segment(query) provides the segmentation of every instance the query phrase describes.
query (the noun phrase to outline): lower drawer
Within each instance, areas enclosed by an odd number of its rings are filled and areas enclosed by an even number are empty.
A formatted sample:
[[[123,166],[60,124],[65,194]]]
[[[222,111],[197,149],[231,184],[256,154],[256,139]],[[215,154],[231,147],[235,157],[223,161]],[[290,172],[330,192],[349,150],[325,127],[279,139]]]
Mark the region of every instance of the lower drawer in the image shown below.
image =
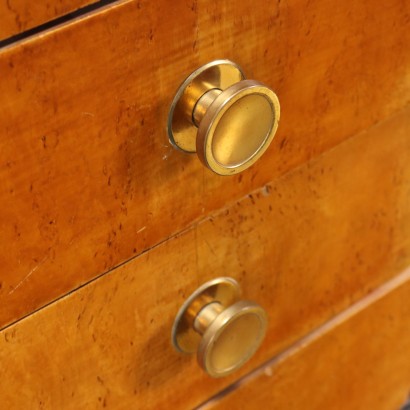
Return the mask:
[[[0,335],[0,395],[3,407],[13,409],[85,409],[102,407],[124,409],[193,408],[293,343],[392,277],[410,263],[410,167],[409,112],[405,111],[390,120],[340,145],[335,149],[236,203],[178,236],[171,239],[2,331]],[[245,297],[258,302],[267,310],[270,322],[266,339],[255,357],[240,371],[224,379],[211,379],[199,369],[193,357],[185,357],[174,352],[170,342],[171,327],[176,313],[186,297],[202,283],[217,276],[232,276],[240,282]]]
[[[410,396],[410,268],[400,275],[371,294],[335,318],[313,334],[298,343],[279,357],[245,378],[233,388],[229,390],[230,394],[217,397],[200,407],[201,410],[210,409],[235,409],[239,410],[268,408],[275,409],[344,410],[348,409],[363,410],[399,410]]]

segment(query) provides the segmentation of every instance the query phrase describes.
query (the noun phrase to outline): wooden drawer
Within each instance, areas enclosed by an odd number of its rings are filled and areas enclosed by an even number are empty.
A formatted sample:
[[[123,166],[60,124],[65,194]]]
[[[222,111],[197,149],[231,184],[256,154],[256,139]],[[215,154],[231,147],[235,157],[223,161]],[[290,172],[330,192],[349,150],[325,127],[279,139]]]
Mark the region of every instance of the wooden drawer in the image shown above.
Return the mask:
[[[331,409],[340,410],[350,409],[361,410],[399,410],[409,398],[410,386],[410,306],[408,302],[410,297],[410,269],[393,279],[312,334],[257,371],[237,383],[235,387],[230,389],[230,394],[223,394],[210,400],[198,409],[235,409],[240,410],[265,408],[297,410],[307,408],[313,410]]]
[[[193,408],[243,375],[285,349],[300,338],[376,288],[410,264],[410,166],[409,113],[408,109],[393,118],[341,144],[336,148],[234,203],[184,232],[0,332],[0,378],[8,382],[0,384],[1,403],[8,408],[78,409],[103,407],[123,409]],[[201,372],[193,357],[181,356],[174,351],[170,342],[171,326],[179,307],[190,293],[208,279],[228,275],[236,278],[241,284],[246,298],[257,301],[267,310],[270,322],[266,339],[254,358],[240,372],[221,380],[211,379]],[[407,323],[407,307],[391,304],[400,323]],[[334,351],[329,341],[329,353],[323,352],[324,361]],[[306,366],[314,360],[312,352],[306,361]],[[395,336],[400,327],[394,327],[391,337]],[[374,353],[384,347],[375,344]],[[369,331],[364,328],[363,338],[368,337]]]
[[[36,2],[30,2],[23,0],[9,0],[0,3],[0,44],[4,42],[9,37],[31,29],[74,11],[78,10],[81,7],[92,3],[92,0],[51,0]]]
[[[340,381],[329,380],[324,391],[317,389],[311,407],[322,408],[318,396],[329,409],[337,398],[348,407],[383,409],[400,403],[408,386],[408,367],[399,362],[409,348],[406,331],[399,341],[399,330],[407,325],[408,272],[393,278],[410,264],[410,123],[408,70],[409,5],[397,0],[331,4],[323,0],[266,1],[180,2],[127,0],[116,3],[50,30],[0,49],[0,179],[1,223],[0,322],[0,396],[2,405],[12,409],[155,408],[189,408],[200,406],[262,408],[269,402],[280,408],[293,387],[310,377],[310,367],[320,353],[327,365],[342,351]],[[258,164],[238,176],[224,179],[209,172],[196,159],[173,150],[166,139],[165,127],[169,105],[178,84],[193,69],[216,58],[229,58],[242,66],[248,77],[265,82],[277,90],[282,106],[281,124],[275,142]],[[240,372],[221,380],[211,379],[199,370],[194,358],[175,354],[170,343],[170,330],[176,313],[187,296],[203,282],[219,276],[232,276],[240,282],[246,298],[257,301],[267,310],[270,321],[266,339],[254,358]],[[394,382],[382,385],[392,394],[365,398],[349,382],[349,374],[380,384],[382,371],[395,372]],[[386,334],[370,341],[358,370],[353,366],[362,351],[357,346],[380,326]],[[391,345],[394,351],[372,373],[370,364]],[[291,405],[301,409],[311,391],[308,384]],[[329,378],[329,366],[317,367],[311,382]],[[235,394],[209,401],[210,396],[239,387]],[[349,403],[337,392],[345,386],[349,392]],[[245,401],[247,393],[259,395],[254,401]],[[70,3],[73,10],[88,2]],[[55,16],[65,12],[63,1]],[[275,376],[266,381],[265,370]],[[274,386],[283,379],[280,391]]]
[[[122,2],[1,50],[0,55],[0,123],[0,178],[1,224],[0,327],[11,323],[189,227],[197,221],[270,182],[309,159],[337,145],[349,137],[396,112],[409,102],[408,5],[398,0],[386,4],[378,1],[330,4],[324,0],[311,1],[299,0],[273,3],[265,0],[185,3],[163,1],[126,1]],[[272,147],[253,168],[234,178],[221,178],[205,170],[195,158],[176,152],[169,145],[164,132],[169,104],[177,86],[186,75],[203,63],[220,57],[232,59],[241,65],[249,77],[264,81],[277,91],[282,105],[281,126]]]

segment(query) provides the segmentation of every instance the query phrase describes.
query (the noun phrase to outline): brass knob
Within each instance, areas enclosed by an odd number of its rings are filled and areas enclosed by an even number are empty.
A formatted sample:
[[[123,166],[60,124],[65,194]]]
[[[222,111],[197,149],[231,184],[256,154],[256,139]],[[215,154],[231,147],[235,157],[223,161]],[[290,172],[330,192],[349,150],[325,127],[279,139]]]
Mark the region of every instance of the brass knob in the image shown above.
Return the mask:
[[[247,80],[238,65],[228,60],[216,60],[201,67],[188,76],[179,88],[172,103],[168,119],[168,135],[173,146],[185,152],[192,153],[196,152],[200,160],[210,169],[220,175],[231,175],[242,171],[251,166],[266,150],[274,137],[278,126],[280,115],[280,107],[278,99],[275,93],[265,85],[255,80]]]
[[[264,309],[256,303],[239,299],[240,291],[238,283],[233,278],[217,278],[202,285],[187,299],[177,314],[172,331],[172,342],[177,351],[185,353],[197,353],[198,364],[212,377],[220,377],[225,376],[235,371],[251,358],[260,345],[265,335],[267,324],[267,316]]]

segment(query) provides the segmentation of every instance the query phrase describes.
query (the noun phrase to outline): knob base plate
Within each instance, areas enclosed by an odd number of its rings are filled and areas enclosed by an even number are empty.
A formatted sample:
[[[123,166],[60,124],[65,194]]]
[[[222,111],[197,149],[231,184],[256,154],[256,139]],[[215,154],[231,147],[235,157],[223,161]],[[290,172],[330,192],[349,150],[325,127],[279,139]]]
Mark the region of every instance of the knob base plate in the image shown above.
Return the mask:
[[[245,78],[244,74],[238,65],[229,60],[217,60],[204,65],[196,70],[186,78],[179,88],[172,102],[168,118],[168,124],[167,124],[169,140],[174,147],[185,152],[192,153],[196,153],[196,142],[197,128],[193,123],[192,115],[196,103],[200,97],[210,90],[214,89],[218,89],[222,91]]]
[[[210,303],[217,301],[221,304],[223,308],[227,308],[239,300],[240,296],[240,287],[234,279],[225,277],[212,280],[199,287],[185,302],[180,309],[176,317],[172,330],[172,343],[176,350],[183,353],[192,353],[196,352],[201,341],[201,335],[194,330],[193,324],[196,317],[203,307]]]

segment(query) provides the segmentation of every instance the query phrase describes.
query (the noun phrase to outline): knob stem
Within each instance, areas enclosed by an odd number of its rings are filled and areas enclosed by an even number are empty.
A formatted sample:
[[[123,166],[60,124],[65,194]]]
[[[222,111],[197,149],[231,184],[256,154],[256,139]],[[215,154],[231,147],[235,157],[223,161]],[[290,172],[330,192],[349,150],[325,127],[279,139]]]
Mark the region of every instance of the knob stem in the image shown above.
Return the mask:
[[[222,90],[215,88],[208,91],[201,96],[195,105],[194,110],[193,108],[192,118],[194,125],[198,128],[205,114],[209,107],[213,102],[216,98],[216,97],[222,93]]]
[[[199,334],[203,335],[207,329],[210,325],[224,309],[224,308],[221,304],[217,302],[213,302],[203,307],[196,317],[194,321],[194,328]]]

